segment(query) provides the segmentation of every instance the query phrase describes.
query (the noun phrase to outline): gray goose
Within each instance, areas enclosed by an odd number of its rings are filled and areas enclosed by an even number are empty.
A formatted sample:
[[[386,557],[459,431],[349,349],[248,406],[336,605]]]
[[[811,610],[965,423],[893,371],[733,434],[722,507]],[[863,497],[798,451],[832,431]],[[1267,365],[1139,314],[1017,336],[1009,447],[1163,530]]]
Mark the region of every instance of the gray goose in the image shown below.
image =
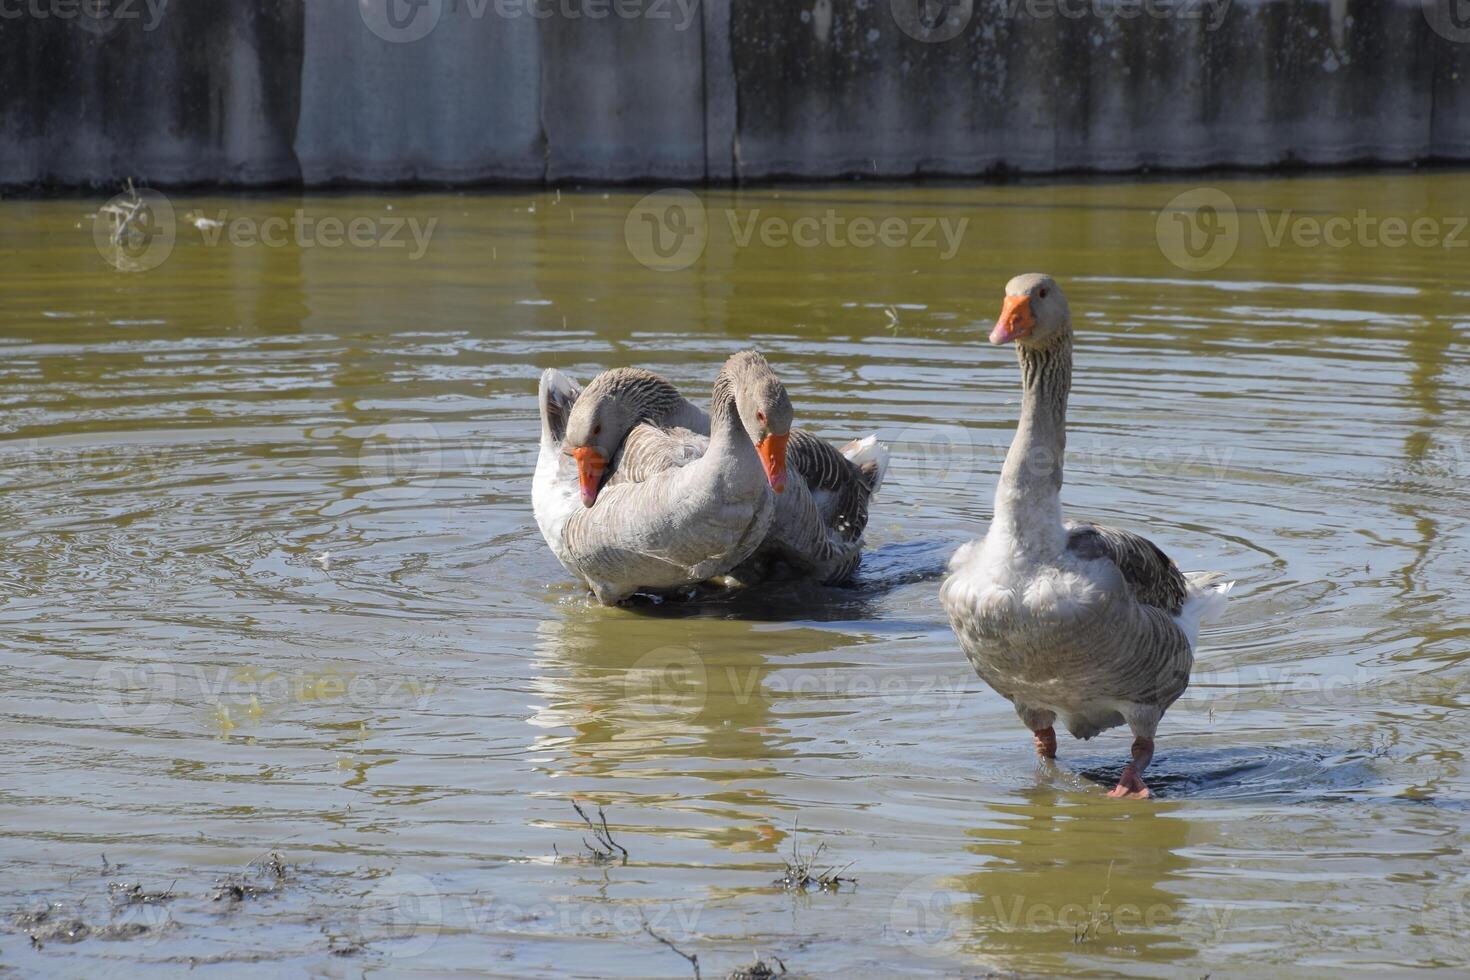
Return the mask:
[[[739,404],[740,414],[762,458],[771,487],[778,493],[771,529],[755,555],[732,572],[732,578],[746,584],[773,577],[803,577],[834,585],[849,580],[859,564],[870,499],[880,487],[888,459],[887,450],[871,436],[838,448],[804,430],[791,428],[793,411],[787,391],[758,351],[745,351],[734,355],[764,380],[745,392]],[[629,480],[639,482],[667,467],[685,465],[703,454],[708,423],[702,412],[680,396],[673,385],[656,375],[635,369],[617,369],[598,376],[578,401],[567,426],[566,444],[581,466],[583,499],[594,499],[601,488]]]
[[[572,454],[577,466],[570,466],[562,449],[567,431],[579,423],[578,409],[588,396],[556,371],[545,372],[541,385],[542,445],[533,486],[533,505],[541,532],[566,569],[587,584],[602,604],[614,605],[637,592],[661,592],[683,588],[726,573],[754,552],[766,535],[774,508],[773,495],[751,437],[743,425],[736,403],[765,381],[755,365],[731,357],[717,377],[711,401],[708,449],[689,465],[668,467],[637,482],[629,480],[598,490],[589,506],[586,497],[587,453]],[[634,428],[657,432],[652,426],[641,424]]]
[[[1084,739],[1125,723],[1135,736],[1130,759],[1110,797],[1147,797],[1150,793],[1141,776],[1152,759],[1156,729],[1165,711],[1186,690],[1200,623],[1221,611],[1232,586],[1215,573],[1184,574],[1153,542],[1129,532],[1095,524],[1063,521],[1060,503],[1067,405],[1072,373],[1073,332],[1067,299],[1051,276],[1028,273],[1008,282],[1002,314],[990,336],[991,344],[1016,343],[1024,393],[1019,423],[996,488],[993,519],[985,538],[962,546],[953,557],[940,594],[956,636],[981,679],[1012,702],[1023,723],[1033,732],[1038,753],[1048,760],[1056,755],[1054,723],[1059,717],[1073,736]]]

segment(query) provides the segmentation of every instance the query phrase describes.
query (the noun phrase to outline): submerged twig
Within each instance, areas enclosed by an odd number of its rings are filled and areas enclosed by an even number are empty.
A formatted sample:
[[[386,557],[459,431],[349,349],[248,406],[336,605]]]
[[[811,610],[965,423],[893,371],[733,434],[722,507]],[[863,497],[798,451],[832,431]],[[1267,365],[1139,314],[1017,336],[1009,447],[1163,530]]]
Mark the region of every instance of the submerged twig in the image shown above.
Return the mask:
[[[616,858],[617,853],[622,853],[621,862],[626,865],[630,853],[612,837],[602,806],[598,805],[597,814],[598,819],[595,823],[575,800],[572,805],[579,816],[590,830],[596,843],[583,838],[583,843],[597,862],[610,862]]]
[[[700,971],[698,955],[684,952],[669,939],[656,933],[645,918],[643,922],[643,929],[647,934],[685,959],[691,964],[695,980],[702,980]]]
[[[127,192],[129,199],[105,205],[100,211],[110,216],[114,222],[113,244],[122,245],[132,223],[143,209],[144,201],[137,193],[131,178],[127,182]]]
[[[1078,945],[1086,943],[1097,937],[1102,927],[1111,922],[1112,914],[1110,910],[1104,911],[1101,906],[1111,892],[1111,879],[1114,863],[1110,861],[1105,882],[1105,890],[1096,900],[1092,911],[1087,921],[1078,925],[1074,931],[1073,944]]]

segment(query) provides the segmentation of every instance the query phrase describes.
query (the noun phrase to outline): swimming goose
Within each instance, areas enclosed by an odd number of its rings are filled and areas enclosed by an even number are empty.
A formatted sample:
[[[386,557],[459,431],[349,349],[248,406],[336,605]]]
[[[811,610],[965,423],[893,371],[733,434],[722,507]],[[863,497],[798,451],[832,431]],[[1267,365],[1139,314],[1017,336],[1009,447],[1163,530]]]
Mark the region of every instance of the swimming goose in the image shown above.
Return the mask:
[[[618,456],[628,435],[642,422],[662,428],[682,428],[708,436],[710,432],[710,416],[682,396],[674,386],[656,373],[637,368],[625,367],[604,371],[572,399],[574,403],[563,417],[562,433],[568,453],[575,459],[582,503],[588,508],[594,504],[603,485],[617,469]],[[647,469],[637,479],[644,479],[655,470]]]
[[[1157,546],[1137,534],[1089,523],[1063,522],[1060,503],[1067,399],[1071,383],[1073,335],[1067,299],[1051,276],[1029,273],[1007,283],[1003,311],[989,338],[993,345],[1015,342],[1024,383],[1020,420],[997,485],[992,522],[985,537],[958,549],[940,594],[957,637],[980,677],[1013,704],[1044,759],[1056,757],[1056,718],[1077,738],[1087,739],[1107,729],[1127,723],[1135,737],[1130,760],[1110,796],[1149,797],[1142,775],[1152,758],[1155,732],[1164,712],[1186,690],[1200,623],[1220,611],[1232,586],[1213,573],[1183,574]]]
[[[638,482],[628,480],[597,489],[592,506],[585,506],[590,468],[586,448],[564,441],[571,425],[577,424],[577,407],[588,397],[557,372],[544,372],[541,385],[542,445],[532,494],[538,525],[564,567],[587,584],[602,604],[616,604],[638,591],[663,591],[695,584],[727,572],[757,549],[768,530],[774,506],[766,474],[750,434],[743,427],[736,403],[763,381],[752,365],[735,357],[726,362],[715,383],[710,412],[710,436],[707,450],[689,465],[668,467]],[[662,437],[655,427],[639,422],[625,440],[636,446],[644,437]],[[568,445],[577,473],[565,460],[561,446]]]
[[[880,488],[888,463],[888,450],[872,435],[852,441],[839,448],[802,429],[791,429],[786,451],[790,474],[785,491],[778,496],[771,530],[755,555],[731,574],[741,581],[799,577],[834,586],[848,581],[859,567],[871,500]]]
[[[757,379],[739,401],[740,415],[760,454],[772,489],[778,494],[772,527],[757,553],[731,574],[743,584],[774,577],[807,577],[830,585],[849,580],[859,564],[870,499],[880,488],[889,452],[873,435],[838,448],[804,430],[791,428],[793,411],[787,390],[758,351],[744,351],[733,356],[749,365],[749,376]],[[666,467],[686,464],[704,453],[707,419],[666,381],[648,373],[610,378],[608,371],[590,385],[569,419],[566,438],[568,450],[589,464],[582,468],[583,499],[595,499],[599,488],[626,480],[638,482]],[[639,427],[619,446],[619,433],[628,431],[633,418],[664,427],[664,432]]]

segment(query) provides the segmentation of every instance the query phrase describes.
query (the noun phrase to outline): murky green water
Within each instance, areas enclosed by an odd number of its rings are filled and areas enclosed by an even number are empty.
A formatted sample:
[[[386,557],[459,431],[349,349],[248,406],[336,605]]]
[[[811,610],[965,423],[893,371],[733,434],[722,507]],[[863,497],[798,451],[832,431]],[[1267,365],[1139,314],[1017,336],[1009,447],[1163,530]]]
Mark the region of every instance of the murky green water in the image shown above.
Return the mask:
[[[1323,976],[1348,968],[1463,967],[1470,956],[1470,776],[1467,772],[1470,296],[1466,174],[1214,181],[1238,210],[1238,240],[1216,210],[1183,212],[1184,253],[1159,209],[1194,182],[705,193],[707,243],[687,270],[654,271],[692,256],[638,235],[697,228],[697,212],[629,212],[641,193],[175,198],[177,243],[151,272],[116,271],[92,242],[93,201],[0,202],[0,660],[5,751],[0,761],[0,967],[62,975],[215,965],[232,973],[484,972],[522,976],[691,976],[689,964],[642,932],[644,919],[716,977],[761,955],[813,976],[958,973]],[[752,343],[766,351],[792,391],[800,423],[838,439],[877,430],[896,451],[858,588],[759,595],[705,608],[600,609],[572,588],[534,529],[528,498],[537,437],[535,378],[548,365],[584,380],[605,366],[643,363],[702,393],[727,352]],[[1104,799],[1129,736],[1063,743],[1059,769],[1041,770],[1008,705],[974,679],[938,607],[938,573],[955,545],[980,533],[1019,399],[1014,355],[983,342],[1006,277],[1039,268],[1064,279],[1080,328],[1066,501],[1072,513],[1146,531],[1186,568],[1222,569],[1239,581],[1227,615],[1206,632],[1193,686],[1162,724],[1152,804]],[[1392,248],[1354,228],[1343,246],[1297,241],[1295,228],[1365,210],[1371,220],[1432,218],[1436,234]],[[858,880],[834,893],[789,894],[772,884],[794,844]],[[591,862],[572,800],[603,805],[628,863]],[[275,849],[288,864],[283,880],[258,863],[215,899],[216,881]],[[320,219],[359,222],[358,244],[332,245]],[[147,903],[108,890],[135,882],[174,897]],[[314,230],[275,234],[298,210]]]

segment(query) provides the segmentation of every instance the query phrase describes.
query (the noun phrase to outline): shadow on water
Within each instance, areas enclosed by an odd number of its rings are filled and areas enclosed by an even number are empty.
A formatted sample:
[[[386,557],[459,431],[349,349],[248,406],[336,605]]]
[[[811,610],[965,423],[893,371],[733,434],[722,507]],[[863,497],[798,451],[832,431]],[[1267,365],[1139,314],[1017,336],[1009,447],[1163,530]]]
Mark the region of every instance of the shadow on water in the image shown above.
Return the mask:
[[[1242,746],[1217,749],[1177,750],[1158,754],[1145,777],[1156,798],[1164,801],[1193,800],[1266,801],[1285,804],[1380,801],[1386,799],[1374,793],[1385,782],[1375,770],[1380,754],[1358,750],[1342,752],[1323,747]],[[1082,778],[1109,789],[1116,783],[1125,761],[1121,756],[1115,762],[1085,762],[1072,769]],[[1465,809],[1467,801],[1451,799],[1423,799],[1395,796],[1388,801]]]
[[[738,590],[704,586],[679,597],[636,595],[625,606],[632,611],[673,619],[713,617],[765,622],[846,622],[869,619],[868,626],[882,626],[884,632],[913,625],[880,620],[876,606],[888,595],[906,585],[941,580],[958,542],[925,540],[887,544],[864,554],[861,566],[851,583],[841,586],[826,586],[806,581],[773,581]]]

